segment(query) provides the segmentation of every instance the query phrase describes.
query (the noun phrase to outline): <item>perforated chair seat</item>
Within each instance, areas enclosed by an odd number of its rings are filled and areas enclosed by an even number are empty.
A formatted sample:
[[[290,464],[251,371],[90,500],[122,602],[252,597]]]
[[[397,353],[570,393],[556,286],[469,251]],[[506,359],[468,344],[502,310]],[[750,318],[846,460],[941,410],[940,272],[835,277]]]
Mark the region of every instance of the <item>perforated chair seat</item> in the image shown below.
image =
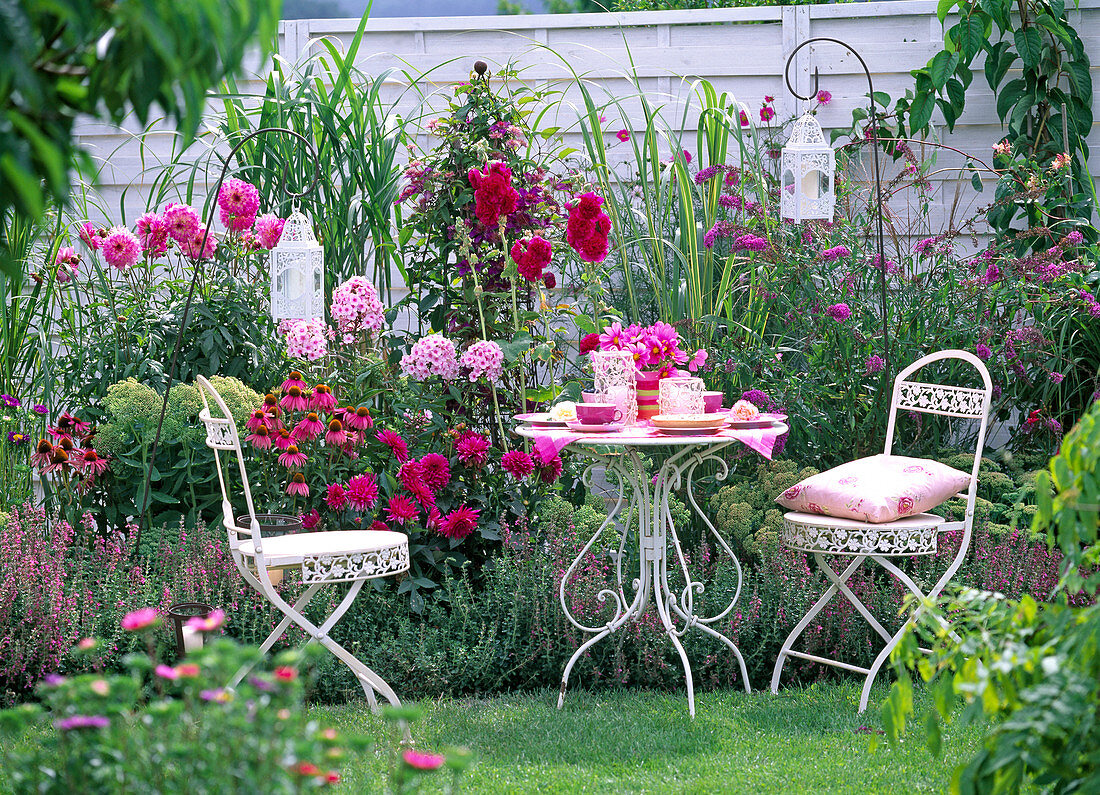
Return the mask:
[[[304,582],[341,581],[379,577],[405,572],[409,569],[408,537],[400,532],[363,530],[299,533],[263,539],[262,548],[265,565],[270,568],[286,568],[302,565]],[[247,557],[255,557],[254,541],[246,540],[240,544],[239,551]]]
[[[911,556],[935,554],[937,547],[937,535],[945,521],[943,517],[926,513],[918,514],[879,524],[872,524],[856,520],[806,513],[790,512],[784,515],[780,541],[789,548],[805,552],[818,552],[841,555],[872,555]]]

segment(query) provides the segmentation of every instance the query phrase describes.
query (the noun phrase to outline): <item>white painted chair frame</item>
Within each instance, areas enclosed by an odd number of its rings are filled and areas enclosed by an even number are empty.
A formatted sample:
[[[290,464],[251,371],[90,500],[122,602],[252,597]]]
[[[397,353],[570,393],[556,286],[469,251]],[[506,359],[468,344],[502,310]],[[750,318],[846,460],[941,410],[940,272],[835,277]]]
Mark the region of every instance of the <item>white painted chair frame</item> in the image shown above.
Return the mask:
[[[817,564],[832,583],[787,637],[776,660],[771,681],[771,692],[777,693],[783,666],[789,656],[833,666],[865,675],[859,707],[860,713],[866,709],[874,679],[905,631],[916,620],[916,610],[907,618],[901,629],[891,635],[847,586],[847,582],[868,558],[879,564],[918,598],[935,599],[959,569],[968,551],[972,535],[979,470],[985,441],[992,393],[991,377],[982,361],[972,354],[958,350],[946,350],[922,357],[899,373],[894,383],[884,454],[891,455],[898,410],[980,420],[963,521],[949,522],[928,513],[890,523],[876,524],[797,513],[785,514],[783,540],[788,546],[812,553]],[[842,594],[886,642],[869,668],[792,650],[793,644],[816,616],[838,594]],[[938,534],[957,530],[964,531],[959,549],[944,573],[926,595],[890,558],[935,553]],[[909,381],[909,376],[932,362],[956,358],[974,366],[982,377],[983,389]],[[800,529],[817,530],[830,528],[854,531],[864,548],[852,548],[851,543],[825,548],[808,546],[799,534]],[[851,561],[839,573],[825,560],[825,555],[852,556]],[[889,543],[895,546],[884,551],[883,544],[889,532]]]
[[[362,686],[372,711],[378,712],[377,691],[394,707],[401,705],[394,691],[382,678],[329,636],[329,632],[351,605],[363,586],[370,578],[408,571],[409,566],[407,538],[397,533],[388,534],[404,539],[403,550],[399,545],[387,550],[381,565],[349,567],[340,552],[327,549],[324,553],[296,555],[294,563],[303,567],[303,579],[310,584],[293,605],[284,600],[272,584],[268,571],[269,566],[286,567],[285,560],[269,560],[265,557],[263,540],[256,514],[237,428],[225,403],[209,381],[201,375],[196,377],[204,407],[199,416],[206,429],[206,445],[214,451],[222,495],[223,523],[228,535],[232,558],[242,577],[285,616],[259,648],[265,654],[293,622],[348,666]],[[325,583],[351,582],[349,590],[326,620],[318,625],[311,621],[301,613]],[[235,455],[242,483],[248,516],[252,519],[250,528],[238,526],[228,492],[226,474],[222,468],[221,451]],[[251,669],[255,663],[237,672],[230,684],[235,687]],[[211,414],[208,397],[213,400],[223,416],[218,418]],[[338,532],[309,534],[316,538],[339,534]],[[341,565],[332,566],[334,556]]]

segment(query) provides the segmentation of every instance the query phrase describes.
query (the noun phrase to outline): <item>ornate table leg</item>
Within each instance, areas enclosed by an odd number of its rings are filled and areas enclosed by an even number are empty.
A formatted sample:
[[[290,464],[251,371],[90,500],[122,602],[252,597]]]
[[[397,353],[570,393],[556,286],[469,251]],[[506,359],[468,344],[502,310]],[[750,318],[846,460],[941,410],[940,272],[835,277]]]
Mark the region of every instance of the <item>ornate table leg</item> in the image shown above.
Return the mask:
[[[619,487],[618,499],[606,518],[566,571],[559,587],[559,600],[567,620],[578,629],[594,635],[580,645],[570,658],[564,670],[559,693],[558,708],[562,708],[570,672],[581,655],[596,643],[611,634],[632,618],[637,619],[643,612],[650,592],[650,576],[643,560],[639,568],[639,575],[632,582],[634,597],[628,602],[623,585],[622,559],[630,529],[630,518],[635,508],[648,497],[649,485],[635,455],[624,461],[625,456],[596,454],[590,451],[581,451],[592,460],[582,475],[582,482],[591,489],[594,470],[603,465],[606,474],[612,474],[617,478]],[[614,601],[615,613],[603,626],[588,626],[576,618],[569,609],[566,597],[566,588],[575,571],[606,529],[621,512],[629,494],[626,510],[626,522],[615,561],[616,565],[616,589],[603,589],[596,596],[601,603],[610,598]],[[644,516],[644,510],[639,510],[639,517]]]
[[[693,490],[693,475],[699,465],[711,459],[718,467],[717,480],[724,480],[728,475],[728,466],[717,454],[729,444],[682,448],[667,459],[657,474],[652,505],[652,525],[660,534],[659,555],[654,562],[655,596],[659,612],[667,634],[679,653],[684,666],[690,713],[694,717],[694,699],[692,677],[689,662],[679,640],[688,630],[694,628],[724,643],[736,657],[746,692],[751,691],[744,659],[736,645],[711,625],[726,617],[738,601],[743,586],[743,573],[737,557],[696,501]],[[696,614],[694,603],[695,596],[704,592],[704,583],[692,579],[669,508],[669,500],[673,491],[684,486],[688,503],[703,522],[720,549],[734,565],[737,577],[737,586],[734,594],[723,610],[709,618]],[[685,585],[678,597],[669,585],[666,532],[671,539],[677,562],[684,579]],[[684,625],[678,628],[675,623],[678,618]]]

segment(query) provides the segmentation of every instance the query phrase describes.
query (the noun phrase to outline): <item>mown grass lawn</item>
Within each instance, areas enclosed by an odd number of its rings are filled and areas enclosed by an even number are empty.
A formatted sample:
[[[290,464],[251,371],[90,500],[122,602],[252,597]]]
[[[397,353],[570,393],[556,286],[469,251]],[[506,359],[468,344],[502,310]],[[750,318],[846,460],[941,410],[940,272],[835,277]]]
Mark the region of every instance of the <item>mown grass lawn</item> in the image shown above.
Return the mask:
[[[920,740],[920,726],[898,748],[891,748],[875,731],[880,727],[875,706],[858,716],[859,687],[853,682],[768,693],[714,692],[698,694],[696,719],[690,720],[683,692],[624,691],[591,693],[570,690],[563,711],[556,711],[556,693],[545,691],[530,694],[420,702],[424,717],[411,728],[418,749],[431,750],[463,745],[472,750],[476,761],[460,783],[469,792],[554,792],[891,793],[945,792],[953,769],[977,747],[982,727],[949,728],[944,737],[944,757],[933,758]],[[390,731],[394,741],[352,758],[343,770],[347,791],[379,791],[392,760],[397,735],[361,704],[311,707],[310,716],[327,725],[372,735]],[[876,690],[873,706],[886,695],[885,687]]]

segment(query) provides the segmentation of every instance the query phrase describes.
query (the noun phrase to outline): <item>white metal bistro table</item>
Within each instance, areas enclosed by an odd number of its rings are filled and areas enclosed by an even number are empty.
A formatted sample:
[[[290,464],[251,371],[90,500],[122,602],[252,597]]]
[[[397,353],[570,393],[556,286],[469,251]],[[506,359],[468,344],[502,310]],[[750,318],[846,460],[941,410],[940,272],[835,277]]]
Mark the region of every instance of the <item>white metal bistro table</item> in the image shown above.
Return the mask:
[[[742,567],[732,549],[697,503],[693,491],[693,476],[699,465],[712,460],[718,467],[716,478],[725,480],[729,468],[719,453],[733,445],[741,443],[748,432],[723,431],[721,435],[665,436],[643,427],[616,433],[591,433],[570,441],[566,447],[590,460],[583,474],[583,483],[591,489],[594,470],[601,466],[618,480],[618,497],[607,517],[568,568],[559,587],[559,600],[567,620],[581,631],[593,635],[577,648],[564,669],[557,707],[561,709],[572,667],[584,652],[631,621],[641,619],[652,597],[666,635],[678,653],[684,669],[690,716],[696,715],[691,665],[680,640],[692,627],[723,642],[735,654],[747,692],[750,688],[744,658],[734,643],[711,625],[729,615],[739,599],[743,583]],[[692,578],[669,507],[671,493],[683,486],[688,502],[735,568],[737,585],[729,604],[713,616],[697,615],[694,598],[704,592],[704,583]],[[565,592],[574,573],[602,535],[621,513],[625,521],[618,552],[614,557],[616,578],[615,587],[602,590],[596,595],[601,603],[611,598],[615,614],[603,625],[589,626],[577,618],[569,609]],[[626,596],[622,559],[632,530],[636,533],[639,547],[638,574],[631,582],[632,596]],[[641,448],[669,448],[669,454],[652,477],[647,473],[640,456]],[[685,585],[678,595],[669,584],[669,541],[675,554],[671,562],[681,570]],[[519,435],[533,439],[555,433],[546,429],[523,425],[515,429]],[[767,430],[777,438],[787,432],[788,426],[780,421]],[[631,518],[637,508],[638,528],[631,528]],[[592,447],[614,448],[603,452]]]

